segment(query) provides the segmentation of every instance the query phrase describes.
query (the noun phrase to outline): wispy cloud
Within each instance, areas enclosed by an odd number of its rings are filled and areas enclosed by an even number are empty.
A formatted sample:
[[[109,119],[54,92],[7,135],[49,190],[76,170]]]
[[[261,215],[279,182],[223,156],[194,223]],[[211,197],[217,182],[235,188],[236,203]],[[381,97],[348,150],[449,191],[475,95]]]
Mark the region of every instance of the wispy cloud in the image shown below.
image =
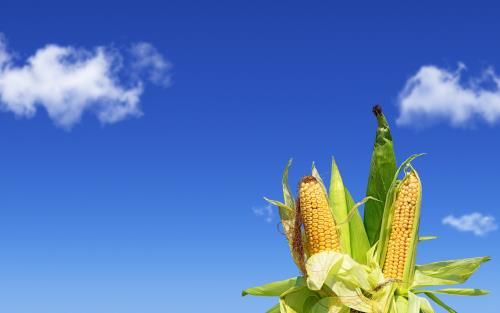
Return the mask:
[[[475,119],[483,120],[490,124],[497,122],[500,118],[500,78],[492,68],[485,69],[479,76],[463,81],[462,75],[465,70],[465,64],[459,64],[457,70],[450,70],[431,65],[421,67],[416,74],[409,79],[399,96],[398,105],[401,110],[396,122],[400,125],[422,126],[441,120],[448,121],[453,127],[465,126]]]
[[[446,216],[442,221],[443,225],[449,225],[457,230],[464,232],[471,232],[478,236],[482,236],[489,232],[496,230],[498,226],[493,216],[486,216],[478,212],[474,212],[474,213],[457,217],[450,215]]]
[[[140,100],[146,81],[166,86],[169,80],[169,64],[161,54],[149,43],[134,44],[129,51],[120,51],[104,47],[95,47],[91,49],[78,49],[74,47],[49,44],[40,48],[23,63],[18,64],[14,55],[8,48],[4,37],[0,35],[0,105],[3,110],[9,111],[20,117],[33,117],[39,107],[44,108],[53,121],[59,126],[68,129],[80,120],[85,112],[93,112],[102,123],[114,123],[129,117],[141,116]]]
[[[269,203],[269,205],[261,207],[253,207],[252,210],[255,215],[259,217],[261,217],[268,223],[272,222],[273,216],[273,209],[271,205]]]

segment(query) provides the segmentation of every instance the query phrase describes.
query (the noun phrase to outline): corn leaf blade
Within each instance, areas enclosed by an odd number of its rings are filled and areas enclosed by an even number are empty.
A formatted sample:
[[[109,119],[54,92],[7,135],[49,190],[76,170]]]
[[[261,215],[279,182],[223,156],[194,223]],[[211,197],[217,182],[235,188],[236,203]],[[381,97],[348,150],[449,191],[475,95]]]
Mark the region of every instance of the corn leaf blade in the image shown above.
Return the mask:
[[[442,307],[447,311],[451,313],[459,313],[456,311],[452,308],[446,304],[440,299],[438,297],[431,293],[425,293],[427,297],[428,297],[432,300],[437,304]]]
[[[314,313],[348,313],[350,309],[346,307],[342,305],[342,304],[337,297],[325,297],[320,300],[312,307],[311,312]]]
[[[304,285],[304,281],[302,277],[295,277],[288,279],[274,282],[263,285],[250,288],[243,290],[242,296],[250,295],[259,296],[280,296],[284,293],[292,288],[299,287]]]
[[[280,313],[280,307],[279,303],[275,305],[266,311],[266,313]]]
[[[339,229],[342,252],[351,255],[351,242],[350,238],[351,236],[349,228],[350,224],[348,220],[348,208],[346,200],[346,190],[344,186],[343,181],[336,163],[334,158],[332,158],[332,162],[331,177],[329,193],[329,201],[335,221],[340,224]]]
[[[420,313],[420,302],[417,296],[411,292],[408,292],[408,313]]]
[[[478,257],[474,258],[471,258],[455,260],[442,261],[416,266],[415,274],[412,287],[414,289],[427,286],[446,285],[460,284],[464,282],[479,268],[481,264],[490,260],[490,257]]]
[[[450,295],[471,296],[480,296],[489,294],[489,291],[483,289],[467,288],[444,288],[446,289],[428,290],[413,290],[413,293],[417,294],[420,293],[446,294]]]
[[[349,221],[349,229],[351,241],[351,255],[353,259],[362,264],[367,264],[367,253],[370,248],[370,242],[369,242],[361,216],[357,209]],[[356,204],[350,193],[346,187],[345,190],[345,196],[348,210],[351,210]]]
[[[280,298],[280,313],[310,313],[313,306],[320,300],[320,296],[316,293],[306,288],[300,288],[292,292],[288,293]]]
[[[438,238],[437,236],[420,236],[418,239],[418,241],[423,241],[434,240]]]
[[[431,305],[427,299],[423,297],[418,297],[418,298],[420,302],[420,307],[422,312],[425,313],[435,313],[435,312]]]

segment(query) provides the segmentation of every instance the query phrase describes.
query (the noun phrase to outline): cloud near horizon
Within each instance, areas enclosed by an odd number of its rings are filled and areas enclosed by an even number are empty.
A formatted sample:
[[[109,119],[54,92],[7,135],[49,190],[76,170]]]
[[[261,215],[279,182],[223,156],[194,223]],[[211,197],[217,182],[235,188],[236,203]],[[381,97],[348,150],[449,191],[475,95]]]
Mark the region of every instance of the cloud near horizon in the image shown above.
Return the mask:
[[[471,232],[477,236],[482,236],[497,229],[498,227],[493,216],[486,216],[477,212],[476,212],[458,217],[451,215],[446,216],[442,221],[443,225],[448,225],[452,227],[457,230],[464,232]]]
[[[104,124],[114,123],[129,117],[141,117],[140,99],[147,81],[162,86],[168,86],[170,79],[169,73],[170,65],[165,59],[150,43],[134,43],[128,51],[119,51],[100,46],[92,49],[78,49],[74,47],[49,44],[39,49],[22,64],[18,65],[14,57],[15,53],[9,51],[4,37],[0,33],[0,108],[13,113],[17,116],[29,118],[35,116],[39,107],[44,108],[55,124],[68,130],[79,122],[84,112],[90,112],[96,115],[99,121]]]
[[[396,121],[398,125],[418,127],[442,120],[448,121],[454,127],[466,126],[475,120],[482,120],[491,125],[495,124],[500,118],[500,78],[492,68],[485,69],[478,77],[473,77],[464,82],[462,76],[466,68],[464,64],[460,63],[455,71],[452,71],[432,65],[422,66],[415,75],[408,79],[398,99],[399,115]]]

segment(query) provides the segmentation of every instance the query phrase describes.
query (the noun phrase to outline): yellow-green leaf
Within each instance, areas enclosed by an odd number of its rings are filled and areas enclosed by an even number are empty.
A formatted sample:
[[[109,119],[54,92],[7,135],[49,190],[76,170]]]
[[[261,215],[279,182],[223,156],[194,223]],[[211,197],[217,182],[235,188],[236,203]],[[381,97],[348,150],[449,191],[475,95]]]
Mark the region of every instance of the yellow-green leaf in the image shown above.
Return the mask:
[[[435,312],[431,305],[427,299],[422,297],[418,297],[418,298],[420,302],[420,308],[423,313],[435,313]]]
[[[437,236],[421,236],[417,239],[420,241],[423,241],[434,240],[438,238]]]
[[[275,305],[265,312],[268,313],[280,313],[280,307],[279,303]]]
[[[284,296],[280,297],[280,313],[310,313],[313,306],[320,300],[320,296],[316,293],[306,288],[300,288],[296,290],[288,293]]]
[[[413,290],[413,293],[417,294],[418,293],[424,293],[443,294],[455,295],[466,296],[478,296],[485,295],[489,294],[489,291],[483,289],[467,288],[444,288],[446,289],[428,290]]]
[[[242,292],[242,296],[250,295],[259,296],[279,296],[292,288],[302,286],[304,285],[304,281],[302,277],[296,277],[288,279],[274,282],[259,286],[246,289]]]
[[[446,285],[459,284],[464,282],[479,268],[481,264],[490,260],[490,257],[478,257],[474,258],[470,258],[455,260],[442,261],[421,265],[417,265],[416,267],[414,279],[412,287],[414,289],[426,286]]]
[[[347,313],[349,312],[349,308],[344,306],[339,300],[338,297],[324,297],[315,304],[312,308],[311,312],[314,313]]]
[[[451,313],[459,313],[456,311],[452,308],[446,304],[440,299],[438,297],[431,293],[425,293],[426,295],[427,296],[437,304],[442,307],[447,311]]]
[[[331,177],[329,193],[329,201],[335,221],[340,224],[339,227],[340,239],[342,250],[345,254],[351,255],[351,242],[350,238],[351,236],[349,228],[350,227],[348,217],[348,208],[346,198],[346,191],[338,168],[334,158],[332,158],[332,162]]]
[[[362,264],[367,264],[367,258],[366,260],[367,253],[370,248],[370,245],[361,216],[358,210],[356,209],[349,221],[350,242],[351,246],[351,255],[353,259]],[[350,211],[356,204],[350,193],[346,187],[345,189],[345,194],[347,207]]]

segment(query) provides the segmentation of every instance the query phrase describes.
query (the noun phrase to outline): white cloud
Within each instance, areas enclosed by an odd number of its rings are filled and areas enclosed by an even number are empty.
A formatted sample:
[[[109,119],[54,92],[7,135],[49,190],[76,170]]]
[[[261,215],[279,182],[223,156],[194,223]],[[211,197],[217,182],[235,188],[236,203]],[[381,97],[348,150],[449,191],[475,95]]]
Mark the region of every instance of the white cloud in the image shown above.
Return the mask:
[[[489,232],[496,230],[498,227],[493,216],[486,216],[479,213],[475,212],[468,215],[464,215],[460,217],[455,217],[451,215],[446,216],[441,222],[445,225],[449,225],[458,230],[464,232],[473,232],[475,235],[480,236],[484,235]]]
[[[157,84],[167,86],[170,84],[170,76],[168,71],[171,66],[157,50],[157,49],[150,44],[145,42],[141,42],[136,44],[132,47],[131,52],[134,57],[133,66],[137,73],[146,73],[151,81]]]
[[[33,117],[39,107],[43,107],[57,125],[69,129],[80,120],[86,111],[94,113],[102,123],[114,123],[129,117],[137,117],[143,115],[140,106],[140,98],[146,80],[163,85],[167,76],[168,64],[165,60],[150,44],[142,43],[133,46],[132,50],[146,51],[142,54],[131,53],[125,57],[132,58],[132,65],[130,69],[123,66],[124,55],[103,47],[97,47],[91,50],[77,49],[73,47],[50,44],[37,50],[23,65],[17,65],[14,61],[13,54],[9,52],[4,39],[0,35],[0,105],[4,110],[9,111],[20,117]],[[146,72],[149,77],[142,79]]]
[[[260,207],[255,207],[251,209],[256,216],[264,218],[264,220],[268,223],[272,222],[273,216],[273,209],[271,205],[266,205],[268,206]]]
[[[409,79],[399,97],[398,104],[400,112],[396,122],[400,125],[407,125],[418,126],[441,120],[447,120],[454,126],[464,126],[476,119],[481,119],[492,125],[500,119],[500,78],[491,67],[487,69],[480,75],[463,82],[462,75],[465,69],[465,65],[459,63],[458,70],[452,71],[434,66],[422,66],[417,73]]]

